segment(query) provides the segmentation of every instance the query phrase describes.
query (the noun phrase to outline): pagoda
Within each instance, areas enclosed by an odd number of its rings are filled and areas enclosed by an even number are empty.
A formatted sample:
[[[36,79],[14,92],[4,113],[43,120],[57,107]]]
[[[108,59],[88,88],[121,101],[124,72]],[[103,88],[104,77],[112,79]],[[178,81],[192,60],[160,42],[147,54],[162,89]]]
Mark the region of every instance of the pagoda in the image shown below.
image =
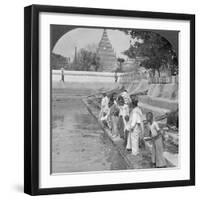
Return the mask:
[[[100,71],[113,72],[116,70],[117,66],[117,60],[116,55],[109,40],[106,29],[104,29],[103,34],[98,46],[97,53],[98,58],[99,56],[100,62],[100,67],[101,65]]]

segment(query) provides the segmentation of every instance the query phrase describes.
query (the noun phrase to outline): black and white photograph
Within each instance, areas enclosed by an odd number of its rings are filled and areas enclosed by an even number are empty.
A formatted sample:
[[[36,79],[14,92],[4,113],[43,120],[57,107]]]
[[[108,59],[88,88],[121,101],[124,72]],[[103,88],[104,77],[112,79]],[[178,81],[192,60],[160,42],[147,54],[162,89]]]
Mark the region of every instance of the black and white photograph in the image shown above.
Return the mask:
[[[5,0],[1,4],[1,56],[1,121],[1,163],[0,167],[1,177],[0,186],[1,190],[0,199],[31,200],[36,196],[36,200],[43,200],[47,198],[51,200],[71,199],[76,200],[121,200],[125,199],[154,200],[179,200],[198,199],[200,186],[200,176],[196,176],[200,167],[200,147],[199,143],[200,117],[200,78],[198,78],[200,61],[196,55],[200,54],[200,27],[196,20],[200,18],[200,9],[198,0],[182,1],[141,0],[137,1],[127,0],[123,1],[107,0],[96,1],[92,0],[49,0],[24,1]]]
[[[167,170],[179,167],[179,134],[179,65],[178,60],[179,50],[178,46],[179,30],[157,30],[130,28],[94,27],[50,24],[50,40],[51,108],[51,132],[51,154],[50,165],[52,174],[70,173],[114,172],[118,170]]]
[[[24,164],[25,174],[24,178],[25,192],[32,195],[86,192],[120,190],[195,185],[195,123],[194,110],[195,106],[194,95],[195,85],[194,56],[194,15],[183,14],[104,9],[33,5],[25,8],[25,119],[27,119],[24,136],[25,158]]]

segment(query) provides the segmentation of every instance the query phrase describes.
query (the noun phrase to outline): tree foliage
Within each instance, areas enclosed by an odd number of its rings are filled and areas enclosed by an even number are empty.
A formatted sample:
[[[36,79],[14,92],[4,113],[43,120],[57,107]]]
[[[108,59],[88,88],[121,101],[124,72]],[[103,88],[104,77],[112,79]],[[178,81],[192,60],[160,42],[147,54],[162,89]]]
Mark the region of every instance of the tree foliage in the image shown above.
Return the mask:
[[[68,64],[68,59],[67,61],[66,57],[63,56],[58,54],[52,53],[51,54],[50,58],[51,60],[51,68],[54,69],[62,69],[60,68],[64,67],[66,68]]]
[[[74,70],[87,71],[98,71],[98,70],[100,67],[100,60],[96,53],[97,52],[94,52],[83,48],[79,50],[77,57],[76,63],[72,63],[72,67],[70,67]]]
[[[132,44],[130,45],[129,49],[124,52],[124,54],[131,58],[142,57],[141,66],[145,67],[146,69],[150,69],[155,73],[156,70],[160,75],[160,70],[162,66],[166,66],[171,72],[172,74],[178,72],[178,60],[175,52],[173,49],[172,45],[164,38],[158,34],[148,31],[138,31],[132,30],[127,33],[131,35],[132,39],[137,40]]]

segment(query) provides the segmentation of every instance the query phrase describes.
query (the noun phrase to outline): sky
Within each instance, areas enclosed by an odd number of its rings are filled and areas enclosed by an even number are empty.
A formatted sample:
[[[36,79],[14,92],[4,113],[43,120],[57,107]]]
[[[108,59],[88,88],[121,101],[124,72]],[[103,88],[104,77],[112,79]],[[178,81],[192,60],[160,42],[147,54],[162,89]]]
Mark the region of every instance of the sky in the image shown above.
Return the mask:
[[[53,50],[53,53],[59,54],[66,57],[70,57],[70,59],[73,59],[75,50],[75,46],[78,49],[87,47],[89,45],[94,45],[98,46],[99,43],[103,33],[103,29],[87,28],[77,28],[68,32],[59,39],[55,46]],[[117,57],[121,57],[126,58],[126,56],[122,54],[122,52],[128,49],[130,45],[130,40],[131,40],[130,36],[121,31],[118,30],[106,29],[107,31],[108,37],[116,53]]]

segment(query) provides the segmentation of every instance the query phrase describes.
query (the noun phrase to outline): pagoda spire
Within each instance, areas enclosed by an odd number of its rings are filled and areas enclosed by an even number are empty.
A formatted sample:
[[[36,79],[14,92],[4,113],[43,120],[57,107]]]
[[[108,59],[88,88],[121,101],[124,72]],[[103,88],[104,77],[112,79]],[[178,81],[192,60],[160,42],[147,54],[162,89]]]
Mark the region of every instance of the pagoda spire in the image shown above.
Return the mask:
[[[110,41],[108,37],[108,35],[106,29],[104,29],[103,32],[101,39],[98,46],[97,52],[97,56],[98,56],[100,60],[100,64],[102,68],[100,69],[103,71],[109,71],[107,72],[115,71],[115,70],[117,66],[117,61],[115,53]]]

